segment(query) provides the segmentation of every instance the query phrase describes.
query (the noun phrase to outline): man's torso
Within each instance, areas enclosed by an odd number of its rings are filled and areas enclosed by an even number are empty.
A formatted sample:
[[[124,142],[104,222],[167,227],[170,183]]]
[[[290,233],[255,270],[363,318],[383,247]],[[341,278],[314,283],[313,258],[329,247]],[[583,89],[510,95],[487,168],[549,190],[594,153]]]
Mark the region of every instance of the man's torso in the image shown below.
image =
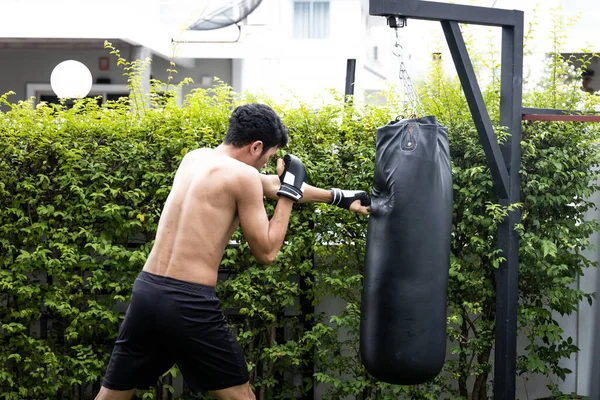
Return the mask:
[[[216,286],[219,265],[226,247],[239,222],[236,213],[236,201],[232,191],[232,185],[236,179],[236,171],[242,168],[251,168],[241,162],[210,149],[200,149],[191,152],[184,158],[176,174],[171,191],[168,197],[161,215],[157,231],[155,243],[144,268],[146,272],[210,286]]]

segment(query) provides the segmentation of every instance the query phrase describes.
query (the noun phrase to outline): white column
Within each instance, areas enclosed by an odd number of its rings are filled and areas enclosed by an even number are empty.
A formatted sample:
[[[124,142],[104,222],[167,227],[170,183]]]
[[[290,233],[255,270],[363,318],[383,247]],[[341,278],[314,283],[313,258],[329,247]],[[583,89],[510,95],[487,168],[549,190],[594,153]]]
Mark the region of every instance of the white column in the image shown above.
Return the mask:
[[[244,89],[243,75],[244,59],[238,58],[233,58],[232,61],[232,80],[231,84],[234,91],[238,93],[242,92],[245,88]]]
[[[147,103],[145,106],[149,106],[150,83],[150,79],[152,70],[152,65],[153,64],[149,63],[142,73],[141,80],[141,94]],[[152,59],[152,52],[149,48],[142,46],[132,46],[131,61],[135,60],[139,60],[143,63],[147,59]]]

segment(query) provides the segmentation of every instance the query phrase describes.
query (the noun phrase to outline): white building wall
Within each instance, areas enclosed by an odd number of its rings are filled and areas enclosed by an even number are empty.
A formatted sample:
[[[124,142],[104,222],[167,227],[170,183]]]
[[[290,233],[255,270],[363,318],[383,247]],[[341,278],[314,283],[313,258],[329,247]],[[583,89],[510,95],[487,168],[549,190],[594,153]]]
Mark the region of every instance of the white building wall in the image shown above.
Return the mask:
[[[265,0],[242,24],[240,36],[235,26],[214,31],[194,32],[182,32],[182,27],[199,16],[201,10],[197,3],[188,1],[149,0],[142,3],[137,0],[124,4],[111,0],[99,7],[90,3],[67,0],[43,1],[35,0],[5,1],[0,4],[0,14],[15,16],[6,24],[0,24],[0,37],[67,38],[120,38],[129,43],[149,47],[155,53],[167,58],[174,54],[177,60],[202,59],[228,59],[245,60],[231,67],[224,81],[232,81],[234,69],[236,90],[265,90],[277,97],[283,93],[294,93],[304,98],[310,98],[330,88],[343,92],[345,81],[346,59],[358,59],[357,84],[370,88],[374,86],[371,74],[363,74],[361,61],[365,59],[365,33],[367,28],[363,0],[330,0],[330,19],[328,39],[293,40],[293,0]],[[169,12],[170,20],[161,19],[161,12]],[[177,41],[177,48],[173,52],[171,40]],[[211,71],[222,79],[223,71]],[[190,67],[188,60],[185,65]]]
[[[292,0],[265,0],[243,25],[241,38],[235,43],[216,43],[215,41],[233,41],[237,36],[237,28],[231,27],[215,31],[181,33],[184,23],[193,20],[201,11],[200,3],[188,0],[131,0],[127,1],[107,0],[101,4],[71,0],[5,0],[0,5],[0,15],[4,16],[0,25],[0,37],[101,38],[121,38],[131,43],[149,47],[156,53],[169,57],[172,53],[171,39],[194,41],[180,44],[176,52],[177,58],[252,59],[248,64],[249,69],[257,69],[257,59],[301,59],[307,62],[296,62],[280,74],[282,81],[293,82],[299,77],[298,71],[312,72],[317,59],[332,60],[358,59],[357,86],[377,86],[374,75],[359,76],[359,72],[367,58],[367,51],[375,42],[379,48],[378,72],[394,83],[397,76],[397,62],[390,56],[394,30],[385,27],[385,18],[373,17],[370,21],[379,20],[379,26],[367,33],[365,13],[368,8],[368,0],[330,0],[331,35],[329,40],[302,41],[290,40],[293,25]],[[565,47],[566,52],[576,52],[588,42],[594,51],[600,49],[600,37],[597,33],[597,17],[600,4],[594,0],[549,0],[538,6],[537,2],[510,0],[460,0],[456,2],[500,8],[525,10],[527,27],[531,23],[537,24],[536,32],[528,42],[528,49],[534,53],[525,62],[526,77],[538,78],[541,57],[552,48],[549,29],[556,7],[562,7],[567,17],[579,16],[579,22],[570,29]],[[452,74],[453,66],[439,24],[435,22],[409,20],[408,27],[400,30],[401,41],[405,50],[405,60],[410,75],[415,79],[423,77],[433,53],[441,50],[447,71]],[[323,83],[313,76],[295,86],[305,91],[309,82],[315,85],[315,93],[322,89],[324,83],[335,82],[338,75],[346,73],[343,63],[341,71],[329,76],[328,68],[319,68]],[[498,45],[500,28],[472,27],[467,30],[479,39],[476,47],[485,52],[489,51],[488,37],[493,31]],[[254,89],[261,80],[252,76],[252,81],[240,86]],[[160,13],[173,15],[167,24]],[[266,68],[272,67],[272,61],[266,61]]]
[[[325,39],[293,39],[293,1],[265,0],[249,18],[246,25],[242,25],[242,35],[237,45],[243,46],[234,58],[240,61],[234,62],[235,89],[239,91],[264,91],[277,98],[292,94],[306,99],[323,93],[326,89],[333,88],[343,93],[345,83],[346,63],[348,58],[364,59],[365,35],[366,26],[362,23],[364,19],[361,13],[361,2],[357,0],[331,0],[330,5],[330,16],[329,37]],[[194,57],[205,51],[209,51],[215,44],[191,42],[207,36],[207,32],[191,32],[184,35],[190,42],[181,44],[179,54],[184,57]]]

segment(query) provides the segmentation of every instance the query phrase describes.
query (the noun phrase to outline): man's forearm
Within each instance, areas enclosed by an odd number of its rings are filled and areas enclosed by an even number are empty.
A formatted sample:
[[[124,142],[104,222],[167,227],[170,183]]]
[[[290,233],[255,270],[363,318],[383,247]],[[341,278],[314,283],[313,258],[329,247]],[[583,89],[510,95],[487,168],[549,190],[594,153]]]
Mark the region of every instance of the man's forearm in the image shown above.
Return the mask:
[[[305,188],[303,197],[300,201],[300,203],[318,202],[323,203],[331,203],[332,198],[331,191],[323,189],[308,185]]]
[[[332,197],[331,192],[328,190],[315,187],[310,185],[306,185],[302,199],[298,202],[303,203],[317,202],[326,203],[331,203]],[[270,199],[276,200],[278,199],[277,192],[280,186],[280,181],[277,175],[263,175],[261,177],[264,196]]]
[[[269,226],[268,239],[270,247],[270,251],[266,256],[266,264],[272,263],[275,259],[283,244],[289,223],[289,221],[293,203],[289,198],[283,196],[277,203],[273,216],[269,222]]]

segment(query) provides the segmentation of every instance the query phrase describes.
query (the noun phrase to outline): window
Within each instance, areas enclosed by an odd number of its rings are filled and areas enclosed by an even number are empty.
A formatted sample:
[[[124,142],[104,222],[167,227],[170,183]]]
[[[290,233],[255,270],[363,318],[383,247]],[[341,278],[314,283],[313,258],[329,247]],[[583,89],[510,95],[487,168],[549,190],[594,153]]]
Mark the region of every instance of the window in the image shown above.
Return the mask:
[[[100,105],[107,101],[116,100],[123,97],[127,98],[130,94],[129,88],[124,84],[93,84],[89,94],[85,97],[96,97],[101,96],[97,103]],[[34,97],[34,106],[40,102],[43,101],[50,103],[59,103],[59,100],[53,91],[50,84],[28,83],[26,87],[27,98]],[[164,98],[175,95],[178,105],[182,105],[182,88],[172,85],[168,88],[175,91],[175,93],[166,93],[162,91],[157,92],[158,98]]]
[[[329,37],[330,11],[330,1],[294,0],[294,5],[293,9],[294,15],[294,38],[299,39],[324,39]]]
[[[129,97],[129,90],[126,85],[114,84],[93,84],[89,94],[85,97],[93,97],[102,96],[97,103],[101,104],[108,100],[115,100],[121,97]],[[45,101],[49,103],[58,103],[59,100],[53,91],[50,84],[35,84],[27,83],[26,88],[27,98],[35,97],[34,105],[41,101]]]

